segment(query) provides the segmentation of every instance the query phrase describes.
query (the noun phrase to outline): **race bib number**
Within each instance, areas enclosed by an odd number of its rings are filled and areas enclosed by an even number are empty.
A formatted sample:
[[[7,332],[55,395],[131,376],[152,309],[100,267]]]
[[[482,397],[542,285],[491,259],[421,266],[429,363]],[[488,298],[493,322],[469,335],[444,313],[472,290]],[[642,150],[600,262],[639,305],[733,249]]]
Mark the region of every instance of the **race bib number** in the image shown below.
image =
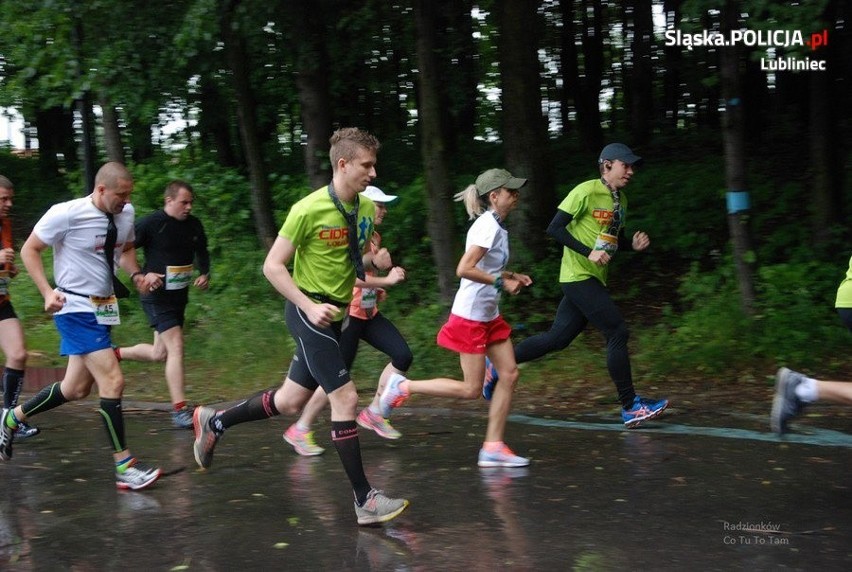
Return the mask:
[[[378,291],[374,288],[363,288],[362,291],[361,308],[365,310],[373,310],[376,306]]]
[[[120,319],[118,301],[115,295],[105,297],[90,296],[90,301],[94,309],[97,323],[103,325],[120,325]]]
[[[9,292],[10,274],[8,270],[0,270],[0,296],[8,296]]]
[[[368,318],[372,318],[376,308],[377,300],[378,290],[374,288],[362,288],[361,308],[365,313]]]
[[[186,265],[182,266],[166,266],[166,277],[165,290],[177,290],[186,289],[192,281],[193,267],[192,265]]]
[[[594,250],[603,250],[610,254],[615,253],[618,249],[618,240],[616,236],[605,233],[601,233],[596,240]]]

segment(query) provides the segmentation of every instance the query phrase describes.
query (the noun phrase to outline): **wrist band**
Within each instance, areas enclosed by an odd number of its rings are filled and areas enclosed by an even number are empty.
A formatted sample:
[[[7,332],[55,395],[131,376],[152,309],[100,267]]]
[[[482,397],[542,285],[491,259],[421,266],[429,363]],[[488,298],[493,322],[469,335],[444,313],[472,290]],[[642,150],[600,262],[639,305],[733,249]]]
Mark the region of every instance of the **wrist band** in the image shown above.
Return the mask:
[[[502,290],[503,286],[503,280],[502,275],[498,275],[493,283],[494,288],[499,291]]]
[[[143,272],[139,271],[135,271],[137,272],[133,272],[130,276],[131,280],[134,280],[137,275],[143,275]]]

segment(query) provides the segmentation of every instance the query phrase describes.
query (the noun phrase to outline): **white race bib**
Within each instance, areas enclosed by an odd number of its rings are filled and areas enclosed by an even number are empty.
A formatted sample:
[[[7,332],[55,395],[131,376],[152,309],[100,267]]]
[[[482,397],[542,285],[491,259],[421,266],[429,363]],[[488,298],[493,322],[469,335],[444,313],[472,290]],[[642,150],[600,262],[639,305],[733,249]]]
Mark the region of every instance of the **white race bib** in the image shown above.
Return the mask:
[[[119,308],[117,299],[115,295],[105,297],[91,296],[89,298],[95,312],[97,323],[103,325],[119,325],[120,321]]]
[[[361,308],[364,310],[371,310],[375,308],[377,300],[377,295],[378,291],[374,288],[362,288]]]
[[[615,253],[618,249],[618,238],[610,234],[601,232],[595,242],[594,250],[603,250],[610,254]]]
[[[177,290],[186,289],[192,281],[193,265],[186,265],[182,266],[166,266],[166,275],[165,290]]]

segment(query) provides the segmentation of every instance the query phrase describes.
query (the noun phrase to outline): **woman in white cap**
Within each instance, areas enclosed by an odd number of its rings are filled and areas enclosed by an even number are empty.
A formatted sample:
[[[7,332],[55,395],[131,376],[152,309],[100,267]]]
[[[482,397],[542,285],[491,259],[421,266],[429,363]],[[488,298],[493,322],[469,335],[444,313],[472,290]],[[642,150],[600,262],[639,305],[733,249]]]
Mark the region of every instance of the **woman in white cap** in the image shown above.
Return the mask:
[[[359,343],[362,339],[391,358],[381,375],[373,402],[359,413],[355,421],[362,427],[374,431],[380,436],[387,439],[399,439],[402,435],[380,414],[379,397],[387,379],[391,373],[404,374],[411,366],[413,355],[407,343],[395,325],[378,311],[378,302],[386,298],[385,288],[397,284],[405,279],[405,269],[395,265],[383,276],[379,276],[373,268],[367,268],[365,280],[357,279],[349,309],[349,321],[339,340],[341,354],[347,369],[351,368],[357,353]],[[322,388],[317,388],[313,396],[305,406],[299,419],[286,430],[283,437],[302,456],[313,456],[322,454],[325,449],[316,444],[311,427],[319,414],[328,405],[328,398]],[[368,186],[360,196],[370,198],[375,204],[376,210],[374,227],[381,225],[387,212],[387,205],[397,200],[399,196],[386,194],[375,186]],[[378,252],[381,246],[381,235],[375,231],[370,242],[371,253]]]
[[[443,378],[428,380],[410,380],[400,375],[392,374],[380,398],[383,416],[388,417],[392,409],[399,406],[413,393],[454,398],[475,399],[481,394],[487,354],[507,384],[496,387],[491,401],[484,443],[479,451],[478,462],[479,467],[521,467],[529,465],[529,459],[515,454],[504,442],[505,428],[518,375],[510,334],[512,329],[499,313],[498,303],[503,290],[513,295],[532,283],[530,276],[506,270],[509,257],[508,232],[504,223],[507,216],[517,205],[520,189],[527,179],[516,178],[504,169],[491,169],[480,174],[475,183],[456,195],[456,200],[463,200],[470,219],[476,219],[468,231],[465,252],[457,266],[456,273],[461,279],[449,319],[438,334],[437,341],[440,346],[459,353],[464,381]]]

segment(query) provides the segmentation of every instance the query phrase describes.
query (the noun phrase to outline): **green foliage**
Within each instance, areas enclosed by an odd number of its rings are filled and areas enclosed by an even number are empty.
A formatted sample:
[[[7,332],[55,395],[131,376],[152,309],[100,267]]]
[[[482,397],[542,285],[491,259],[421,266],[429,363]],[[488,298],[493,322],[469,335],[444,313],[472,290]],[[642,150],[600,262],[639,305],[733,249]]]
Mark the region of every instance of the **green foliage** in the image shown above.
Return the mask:
[[[718,375],[751,360],[754,356],[750,350],[748,341],[742,335],[748,328],[747,320],[735,302],[738,298],[734,276],[729,266],[720,267],[714,273],[702,273],[697,263],[693,263],[687,273],[683,276],[678,290],[683,306],[682,311],[670,303],[665,305],[661,321],[639,335],[637,346],[641,348],[638,359],[649,373],[659,376],[683,374]],[[742,361],[733,364],[732,356],[742,357]]]
[[[20,244],[32,226],[38,219],[56,200],[57,196],[71,197],[65,187],[67,183],[62,179],[46,180],[40,172],[36,161],[17,157],[11,153],[9,149],[0,146],[0,173],[11,180],[15,186],[15,194],[13,212],[13,222],[15,230],[16,243]]]
[[[848,354],[848,333],[844,331],[833,309],[835,292],[843,273],[837,267],[813,262],[793,262],[761,267],[756,280],[758,291],[757,314],[753,320],[746,317],[738,304],[739,294],[731,260],[727,257],[710,271],[701,271],[695,262],[682,278],[678,291],[681,309],[674,304],[667,304],[661,321],[639,336],[639,360],[650,374],[669,376],[690,374],[735,376],[766,363],[769,369],[783,363],[792,363],[799,367],[818,367],[824,371],[845,366],[842,356]]]
[[[756,353],[777,361],[788,361],[806,366],[821,364],[826,350],[837,351],[841,356],[848,353],[848,335],[840,325],[834,306],[837,287],[843,274],[839,272],[836,266],[811,261],[807,262],[791,262],[761,267],[758,276],[758,314],[754,322],[754,348]],[[821,352],[813,351],[819,345]]]
[[[728,242],[721,160],[715,153],[701,153],[705,140],[680,137],[676,142],[662,138],[642,151],[647,163],[629,186],[628,231],[646,230],[653,243],[648,253],[618,253],[612,269],[611,289],[630,324],[632,360],[636,378],[670,378],[759,379],[783,362],[827,374],[848,367],[848,336],[833,311],[833,296],[850,256],[838,228],[836,245],[818,253],[809,245],[809,229],[801,223],[802,180],[777,181],[771,162],[753,167],[751,226],[755,235],[757,314],[752,320],[743,315]],[[213,268],[210,291],[192,291],[187,317],[187,370],[189,399],[200,402],[235,399],[282,381],[294,348],[283,321],[283,301],[260,272],[265,252],[256,242],[250,208],[250,183],[243,174],[199,153],[183,150],[131,165],[136,182],[133,200],[139,215],[161,207],[165,184],[176,177],[192,183],[197,195],[194,212],[204,223],[210,239]],[[420,173],[406,169],[405,155],[416,151],[396,148],[382,158],[388,176],[380,184],[387,193],[399,195],[380,230],[397,263],[408,269],[408,281],[391,289],[381,311],[397,324],[414,351],[414,377],[460,376],[458,356],[437,346],[434,339],[449,310],[439,299],[429,237],[425,230],[426,190]],[[536,264],[519,235],[511,232],[512,268],[531,275],[536,283],[517,297],[504,297],[500,309],[514,328],[515,342],[549,327],[561,295],[558,278],[561,250],[554,242]],[[606,380],[605,351],[600,334],[590,329],[565,350],[524,366],[524,387],[593,376]],[[69,198],[68,184],[79,188],[76,173],[69,173],[64,186],[41,180],[34,162],[0,152],[0,172],[11,175],[17,186],[15,217],[20,240],[50,203]],[[42,301],[25,272],[13,284],[14,303],[25,324],[32,365],[58,365],[65,361],[57,355],[58,339],[51,318],[42,312]],[[125,363],[129,397],[163,400],[167,397],[161,364]],[[304,176],[282,167],[270,176],[277,219],[282,221],[291,204],[311,190]],[[122,325],[114,330],[115,340],[123,346],[151,339],[152,334],[136,298],[121,302]],[[473,180],[482,166],[499,163],[498,146],[483,143],[470,150],[475,160],[458,158],[457,190]],[[387,359],[364,343],[352,374],[367,393]],[[577,183],[595,175],[584,155],[568,151],[559,193],[560,198]],[[459,256],[469,222],[460,203],[452,209],[460,230],[457,246]]]

